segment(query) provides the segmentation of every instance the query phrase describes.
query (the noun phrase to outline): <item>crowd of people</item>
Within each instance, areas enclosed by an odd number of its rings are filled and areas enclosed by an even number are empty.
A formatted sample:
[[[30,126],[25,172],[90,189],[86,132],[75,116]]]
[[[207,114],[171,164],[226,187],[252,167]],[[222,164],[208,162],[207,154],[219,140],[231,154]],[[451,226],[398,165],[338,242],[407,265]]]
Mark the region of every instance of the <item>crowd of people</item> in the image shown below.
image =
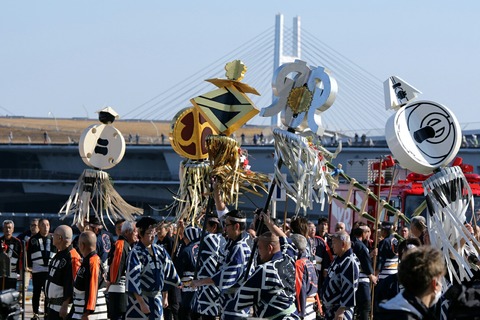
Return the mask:
[[[45,319],[198,319],[202,320],[253,318],[278,320],[283,319],[440,319],[442,314],[447,315],[449,311],[440,305],[448,300],[441,296],[444,287],[452,284],[452,280],[446,277],[445,258],[439,250],[430,246],[424,217],[414,217],[409,227],[403,225],[398,231],[393,223],[384,220],[378,227],[378,242],[376,246],[369,224],[358,222],[351,226],[342,222],[336,223],[335,229],[329,234],[329,220],[321,217],[316,225],[302,216],[278,223],[267,214],[257,209],[252,223],[248,225],[246,215],[241,211],[228,209],[219,205],[215,213],[206,214],[200,226],[189,225],[186,221],[171,222],[159,221],[151,217],[142,217],[136,221],[116,221],[114,236],[108,232],[97,217],[91,216],[80,229],[81,233],[76,238],[70,226],[60,225],[51,233],[48,219],[35,219],[31,221],[30,229],[21,235],[22,241],[14,236],[14,221],[3,220],[3,235],[0,239],[4,255],[10,263],[9,272],[2,274],[2,289],[16,288],[20,274],[31,275],[33,288],[32,305],[35,319],[40,319],[43,312]],[[477,256],[477,260],[472,259],[472,265],[478,265],[478,248],[469,248],[468,253]],[[23,253],[26,257],[26,273],[22,271]],[[40,305],[42,291],[45,298],[44,305]]]

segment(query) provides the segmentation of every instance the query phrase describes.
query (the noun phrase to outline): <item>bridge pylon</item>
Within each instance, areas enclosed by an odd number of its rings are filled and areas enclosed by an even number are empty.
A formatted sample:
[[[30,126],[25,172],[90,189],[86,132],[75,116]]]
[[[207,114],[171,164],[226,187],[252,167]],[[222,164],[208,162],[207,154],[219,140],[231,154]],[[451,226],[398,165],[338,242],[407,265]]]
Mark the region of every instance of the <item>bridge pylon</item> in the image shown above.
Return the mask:
[[[291,55],[286,54],[286,51],[284,45],[284,19],[283,14],[277,14],[275,22],[275,33],[274,56],[274,64],[273,69],[274,71],[281,65],[285,63],[292,62],[296,59],[301,59],[301,41],[300,16],[293,17],[292,42],[292,50]],[[272,127],[281,125],[281,114],[279,113],[271,118],[271,123]],[[273,102],[274,96],[272,96],[272,104]]]

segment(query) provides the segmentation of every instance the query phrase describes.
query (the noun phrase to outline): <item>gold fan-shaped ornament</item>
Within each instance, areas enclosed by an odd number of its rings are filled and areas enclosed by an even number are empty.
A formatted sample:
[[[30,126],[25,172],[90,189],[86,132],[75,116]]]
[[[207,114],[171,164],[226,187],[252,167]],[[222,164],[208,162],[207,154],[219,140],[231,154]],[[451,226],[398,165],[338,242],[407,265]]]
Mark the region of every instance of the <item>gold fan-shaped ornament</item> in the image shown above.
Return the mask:
[[[287,103],[289,107],[290,107],[294,114],[297,114],[308,111],[312,102],[313,97],[313,93],[305,86],[300,86],[302,87],[293,88],[290,93],[288,97]]]

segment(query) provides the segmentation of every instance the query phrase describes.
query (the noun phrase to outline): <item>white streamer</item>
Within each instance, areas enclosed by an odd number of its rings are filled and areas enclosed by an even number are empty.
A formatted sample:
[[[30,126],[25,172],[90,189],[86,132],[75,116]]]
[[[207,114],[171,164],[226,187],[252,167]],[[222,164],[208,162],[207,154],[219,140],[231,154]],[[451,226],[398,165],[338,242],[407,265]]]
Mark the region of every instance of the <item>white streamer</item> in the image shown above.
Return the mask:
[[[301,208],[306,215],[307,208],[313,209],[313,201],[321,204],[323,210],[327,188],[327,182],[324,170],[325,160],[320,160],[317,153],[310,145],[306,138],[287,131],[276,128],[273,132],[275,144],[275,163],[278,163],[278,159],[282,159],[283,163],[288,169],[293,182],[289,183],[282,173],[279,167],[275,165],[275,178],[277,183],[285,188],[287,195],[296,202],[295,214],[299,213]]]
[[[143,209],[133,207],[124,200],[113,187],[108,174],[104,171],[91,169],[85,169],[77,181],[67,201],[58,212],[65,215],[59,219],[65,219],[66,217],[73,216],[73,221],[72,225],[78,225],[83,226],[85,220],[89,219],[91,209],[96,216],[100,219],[105,227],[104,212],[113,225],[115,220],[124,219],[134,221],[133,215],[138,214],[143,214]]]
[[[466,212],[469,206],[473,206],[473,196],[469,185],[460,167],[447,167],[442,169],[428,179],[424,181],[423,186],[430,214],[427,219],[430,241],[432,245],[441,249],[446,258],[446,264],[450,278],[454,277],[458,282],[471,279],[473,275],[466,256],[463,249],[465,244],[472,246],[472,241],[479,245],[478,241],[473,237],[469,235],[464,225],[466,218]],[[451,260],[455,260],[458,265],[458,274]]]

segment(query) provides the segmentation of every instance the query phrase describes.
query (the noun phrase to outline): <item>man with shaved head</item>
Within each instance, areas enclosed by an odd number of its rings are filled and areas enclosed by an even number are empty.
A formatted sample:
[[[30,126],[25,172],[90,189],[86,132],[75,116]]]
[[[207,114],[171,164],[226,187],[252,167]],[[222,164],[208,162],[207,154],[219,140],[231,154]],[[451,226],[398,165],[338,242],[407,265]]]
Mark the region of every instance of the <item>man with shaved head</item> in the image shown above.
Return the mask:
[[[96,252],[97,236],[91,231],[84,231],[79,237],[79,248],[80,252],[83,257],[83,261],[76,275],[74,283],[73,306],[71,313],[71,319],[107,319],[107,309],[105,297],[105,288],[103,275],[104,273],[101,260]]]
[[[335,231],[337,232],[342,231],[346,231],[346,227],[344,222],[337,222],[336,226],[335,227]]]
[[[54,230],[53,237],[53,243],[58,251],[51,261],[49,265],[48,277],[45,286],[45,290],[47,309],[46,313],[49,320],[59,320],[67,317],[68,311],[68,307],[73,298],[73,284],[74,278],[81,264],[81,258],[78,252],[72,246],[73,231],[68,225],[61,225]]]
[[[240,287],[236,296],[235,307],[236,310],[242,310],[251,306],[253,307],[253,315],[258,318],[275,319],[301,319],[296,313],[295,296],[295,269],[296,251],[288,240],[284,232],[278,227],[273,222],[268,215],[262,212],[261,216],[265,224],[270,231],[264,233],[257,238],[258,254],[262,263],[255,270],[245,283]]]

